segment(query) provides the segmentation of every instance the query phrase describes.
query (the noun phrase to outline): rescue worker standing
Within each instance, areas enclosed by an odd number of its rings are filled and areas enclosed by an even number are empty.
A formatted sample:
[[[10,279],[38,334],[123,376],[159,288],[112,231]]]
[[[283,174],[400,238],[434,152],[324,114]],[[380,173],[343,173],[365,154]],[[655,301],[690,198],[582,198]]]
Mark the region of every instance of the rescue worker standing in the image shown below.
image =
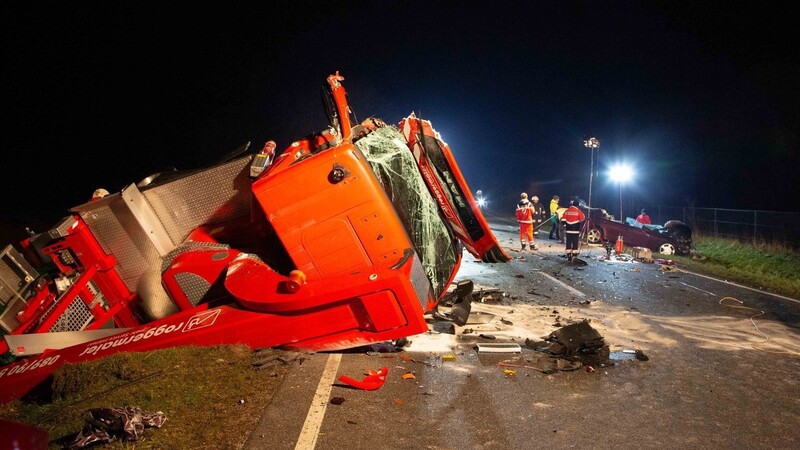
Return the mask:
[[[571,205],[562,215],[562,221],[565,225],[566,245],[566,251],[568,262],[572,263],[573,257],[578,255],[579,238],[582,224],[585,219],[585,216],[583,212],[579,207],[579,200],[573,200]]]
[[[560,217],[558,217],[559,201],[560,199],[558,195],[554,195],[551,200],[550,205],[550,210],[552,226],[549,235],[549,239],[554,239],[553,235],[555,234],[555,240],[560,241],[562,240],[560,233]]]
[[[519,231],[521,250],[526,250],[526,241],[532,251],[537,249],[534,243],[534,232],[533,228],[534,214],[534,209],[531,202],[528,199],[527,193],[523,192],[517,206],[515,213],[515,217],[519,224]]]
[[[532,200],[531,204],[533,209],[533,232],[534,242],[538,239],[539,229],[544,222],[548,217],[547,213],[543,206],[543,204],[539,202],[539,197],[535,195],[530,199]]]

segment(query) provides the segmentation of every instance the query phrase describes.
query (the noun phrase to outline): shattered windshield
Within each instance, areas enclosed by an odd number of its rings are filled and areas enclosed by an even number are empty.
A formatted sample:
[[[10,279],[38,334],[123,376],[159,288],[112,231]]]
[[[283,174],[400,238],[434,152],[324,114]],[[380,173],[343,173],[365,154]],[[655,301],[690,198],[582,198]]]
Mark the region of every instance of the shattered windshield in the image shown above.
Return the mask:
[[[421,175],[404,138],[400,131],[393,127],[385,126],[354,142],[369,162],[384,190],[388,195],[400,217],[419,256],[437,298],[446,290],[454,268],[458,262],[458,257],[461,247],[440,216],[439,209]]]

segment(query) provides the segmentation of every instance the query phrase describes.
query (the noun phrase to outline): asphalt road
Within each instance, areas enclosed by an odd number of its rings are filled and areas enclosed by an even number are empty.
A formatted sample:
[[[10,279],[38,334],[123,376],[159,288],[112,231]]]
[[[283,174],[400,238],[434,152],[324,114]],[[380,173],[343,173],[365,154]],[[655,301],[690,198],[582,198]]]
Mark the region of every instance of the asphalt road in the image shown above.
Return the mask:
[[[431,319],[429,333],[410,337],[405,359],[397,352],[315,353],[293,368],[249,439],[245,449],[507,449],[582,448],[779,449],[800,448],[800,302],[683,271],[664,269],[662,265],[602,258],[606,250],[596,247],[581,248],[585,266],[569,265],[563,255],[563,244],[541,239],[538,251],[519,252],[515,226],[493,223],[494,233],[516,259],[504,264],[485,264],[466,254],[456,280],[471,279],[476,285],[470,322],[463,326]],[[610,364],[544,373],[555,359],[524,344],[585,319],[602,336],[612,355]],[[385,366],[389,371],[384,386],[372,391],[356,390],[338,381],[340,374],[358,379]],[[519,344],[520,352],[478,353],[477,342]],[[632,358],[635,349],[647,358]],[[499,362],[527,367],[500,367]],[[335,396],[344,400],[339,405],[330,402]]]

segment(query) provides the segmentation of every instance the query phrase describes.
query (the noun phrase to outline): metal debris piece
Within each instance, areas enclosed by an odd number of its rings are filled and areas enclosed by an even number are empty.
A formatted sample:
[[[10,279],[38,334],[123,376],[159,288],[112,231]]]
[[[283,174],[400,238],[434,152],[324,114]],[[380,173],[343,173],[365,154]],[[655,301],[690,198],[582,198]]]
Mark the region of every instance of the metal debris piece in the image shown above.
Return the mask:
[[[136,441],[141,438],[145,428],[156,427],[161,427],[166,420],[164,413],[160,411],[154,412],[147,412],[138,407],[125,406],[127,407],[103,408],[93,408],[88,411],[85,426],[66,447],[68,450],[80,449],[93,444],[110,442],[116,439],[127,441]]]
[[[513,343],[476,343],[477,348],[479,353],[517,353],[521,352],[521,348],[519,344]]]

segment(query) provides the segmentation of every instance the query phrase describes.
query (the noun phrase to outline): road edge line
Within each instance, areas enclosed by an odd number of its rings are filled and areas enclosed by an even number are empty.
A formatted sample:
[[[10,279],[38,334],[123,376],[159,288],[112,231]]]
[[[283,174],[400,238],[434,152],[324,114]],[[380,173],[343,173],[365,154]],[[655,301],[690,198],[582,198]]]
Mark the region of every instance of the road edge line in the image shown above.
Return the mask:
[[[315,447],[328,402],[328,398],[332,389],[334,380],[340,364],[342,356],[339,352],[334,354],[330,354],[319,383],[304,423],[297,440],[295,450],[311,450]]]

